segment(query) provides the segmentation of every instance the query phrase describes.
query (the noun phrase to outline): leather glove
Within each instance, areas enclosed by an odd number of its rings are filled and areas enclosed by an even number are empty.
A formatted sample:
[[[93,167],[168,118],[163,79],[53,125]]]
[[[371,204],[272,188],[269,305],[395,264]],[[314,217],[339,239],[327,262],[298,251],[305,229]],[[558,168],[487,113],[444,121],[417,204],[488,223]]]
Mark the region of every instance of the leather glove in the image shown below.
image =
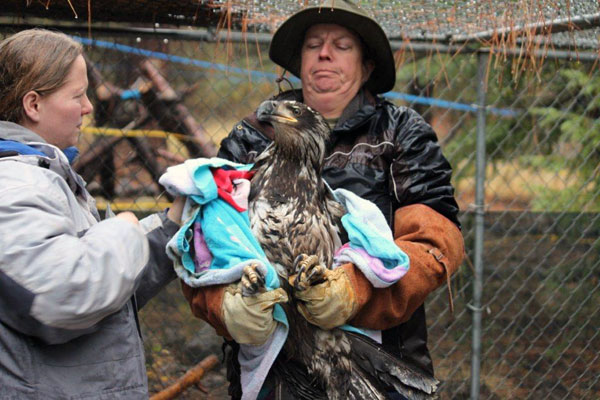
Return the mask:
[[[304,290],[294,290],[294,297],[299,300],[297,304],[298,311],[302,314],[307,321],[325,330],[329,330],[344,324],[354,316],[358,310],[358,305],[353,287],[343,268],[337,268],[333,270],[326,270],[323,277],[324,282],[311,286]],[[289,280],[292,287],[296,276],[292,276]]]
[[[231,337],[239,344],[261,345],[265,343],[277,326],[277,322],[273,318],[273,308],[276,303],[284,303],[288,301],[287,293],[281,288],[261,293],[251,296],[243,297],[240,282],[226,287],[223,300],[222,307],[223,321]]]

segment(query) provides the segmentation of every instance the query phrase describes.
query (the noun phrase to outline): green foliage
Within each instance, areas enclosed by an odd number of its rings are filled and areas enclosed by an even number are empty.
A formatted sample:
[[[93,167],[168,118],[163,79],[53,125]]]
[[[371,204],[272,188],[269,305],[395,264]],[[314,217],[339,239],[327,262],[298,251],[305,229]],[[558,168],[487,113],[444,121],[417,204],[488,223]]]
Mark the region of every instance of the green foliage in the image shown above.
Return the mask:
[[[528,167],[533,176],[547,176],[551,172],[569,188],[565,190],[544,183],[528,182],[527,190],[532,194],[531,206],[538,210],[600,210],[600,200],[597,192],[600,168],[600,74],[590,65],[550,59],[530,69],[522,68],[512,60],[491,58],[486,74],[486,105],[488,109],[485,121],[486,159],[491,164],[510,164]],[[396,90],[462,104],[477,104],[478,66],[479,60],[477,54],[447,55],[432,53],[405,64],[398,70]],[[476,112],[452,111],[442,111],[457,123],[450,141],[442,139],[445,154],[455,169],[454,180],[458,182],[474,175],[475,150],[477,134]],[[410,105],[426,117],[430,114],[440,115],[441,111],[415,103]],[[514,116],[504,116],[497,112],[498,108],[516,111]]]
[[[555,97],[548,100],[548,106],[532,107],[528,113],[536,119],[546,139],[548,152],[555,152],[565,148],[572,149],[563,155],[566,160],[563,164],[568,168],[576,172],[577,180],[566,190],[556,191],[540,188],[540,195],[536,200],[537,206],[543,209],[600,210],[600,197],[598,193],[598,180],[600,176],[600,76],[579,69],[564,69],[559,71],[560,78],[547,89],[555,93]]]
[[[590,187],[574,186],[561,190],[556,190],[550,189],[544,186],[536,186],[538,195],[532,201],[532,208],[538,210],[551,211],[549,212],[569,211],[600,212],[600,195],[598,185],[590,185]]]

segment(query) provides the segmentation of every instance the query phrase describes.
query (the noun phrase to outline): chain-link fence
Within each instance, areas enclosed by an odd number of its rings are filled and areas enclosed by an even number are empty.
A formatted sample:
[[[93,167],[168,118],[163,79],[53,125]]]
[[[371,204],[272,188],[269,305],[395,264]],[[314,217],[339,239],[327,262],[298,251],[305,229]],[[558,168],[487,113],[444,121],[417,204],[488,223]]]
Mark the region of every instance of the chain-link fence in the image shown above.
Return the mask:
[[[447,295],[441,289],[427,300],[430,346],[443,399],[480,398],[487,399],[596,398],[600,392],[599,324],[600,284],[600,82],[596,54],[547,52],[545,58],[477,51],[453,53],[449,47],[432,45],[425,51],[398,51],[398,80],[393,92],[386,94],[390,101],[417,109],[435,129],[452,168],[468,257],[452,281],[455,305],[454,316],[449,313]],[[101,209],[110,201],[112,208],[146,214],[168,206],[169,198],[156,181],[165,168],[190,157],[214,155],[222,138],[261,101],[277,92],[277,70],[267,57],[267,40],[258,36],[245,42],[234,36],[218,41],[208,33],[191,38],[182,35],[134,34],[113,34],[103,31],[88,39],[87,32],[74,35],[85,44],[90,71],[90,94],[96,110],[84,129],[77,169],[84,176]],[[141,311],[151,392],[161,390],[210,353],[220,354],[220,340],[206,324],[192,316],[177,283],[173,283]],[[205,377],[201,389],[191,389],[180,398],[226,398],[226,387],[222,368]],[[0,38],[21,28],[4,28]]]

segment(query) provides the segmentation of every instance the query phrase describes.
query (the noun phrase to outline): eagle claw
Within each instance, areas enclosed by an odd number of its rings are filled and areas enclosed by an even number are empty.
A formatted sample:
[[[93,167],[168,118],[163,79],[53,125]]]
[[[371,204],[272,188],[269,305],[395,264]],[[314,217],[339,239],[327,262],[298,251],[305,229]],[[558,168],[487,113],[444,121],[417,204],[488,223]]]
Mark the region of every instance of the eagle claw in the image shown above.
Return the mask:
[[[243,297],[253,296],[261,292],[265,291],[265,279],[262,273],[258,268],[258,264],[249,264],[243,268],[243,272],[241,277],[242,295]]]
[[[309,287],[315,285],[324,281],[324,277],[326,269],[320,264],[317,256],[312,255],[301,254],[296,259],[294,263],[295,264],[296,278],[293,284],[295,290],[301,291],[305,290]]]

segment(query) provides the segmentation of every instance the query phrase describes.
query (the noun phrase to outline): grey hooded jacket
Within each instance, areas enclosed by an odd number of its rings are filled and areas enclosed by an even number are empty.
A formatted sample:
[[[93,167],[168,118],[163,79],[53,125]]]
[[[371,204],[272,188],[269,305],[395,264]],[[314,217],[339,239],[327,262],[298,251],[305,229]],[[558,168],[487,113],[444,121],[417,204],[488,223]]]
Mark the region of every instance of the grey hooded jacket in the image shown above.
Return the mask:
[[[0,139],[24,143],[42,152],[47,156],[2,154],[0,158],[0,399],[148,399],[148,393],[143,348],[137,320],[136,300],[139,308],[175,277],[171,263],[164,251],[167,241],[179,227],[167,219],[165,213],[153,215],[141,221],[141,228],[115,217],[100,221],[94,200],[85,189],[85,183],[72,169],[62,151],[46,142],[36,134],[16,124],[0,121]]]

